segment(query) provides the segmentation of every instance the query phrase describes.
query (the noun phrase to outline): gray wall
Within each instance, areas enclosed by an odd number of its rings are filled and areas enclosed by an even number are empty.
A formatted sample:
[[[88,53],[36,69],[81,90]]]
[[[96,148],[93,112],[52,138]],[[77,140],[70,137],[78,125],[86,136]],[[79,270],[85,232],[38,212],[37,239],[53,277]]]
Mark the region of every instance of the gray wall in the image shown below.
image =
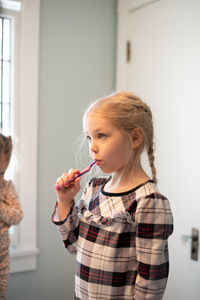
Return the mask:
[[[62,171],[75,166],[75,150],[82,128],[82,112],[90,101],[111,92],[114,88],[115,84],[116,27],[116,0],[41,0],[40,46],[39,83],[39,110],[38,139],[38,244],[39,250],[37,270],[30,272],[11,274],[10,279],[7,300],[14,300],[56,300],[67,300],[73,298],[74,278],[74,257],[66,252],[58,235],[56,227],[51,223],[50,218],[56,197],[53,187],[55,180]]]

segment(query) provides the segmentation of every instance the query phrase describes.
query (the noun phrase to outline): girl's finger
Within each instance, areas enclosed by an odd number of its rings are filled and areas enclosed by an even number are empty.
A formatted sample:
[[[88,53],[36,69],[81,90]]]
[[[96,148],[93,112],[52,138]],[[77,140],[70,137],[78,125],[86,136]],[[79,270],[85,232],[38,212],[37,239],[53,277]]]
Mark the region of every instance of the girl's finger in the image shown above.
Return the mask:
[[[80,170],[77,169],[75,170],[74,175],[75,175],[74,177],[76,178],[75,181],[80,181],[81,177],[77,177],[80,174]],[[76,177],[77,177],[77,178]]]
[[[81,177],[78,177],[74,182],[74,186],[76,190],[80,190],[80,183]]]
[[[73,181],[70,183],[73,183],[74,178],[75,178],[80,174],[80,170],[76,169],[77,170],[71,169],[70,169],[68,173],[69,177],[69,181]]]
[[[75,172],[76,175],[79,175],[80,174],[80,170],[78,169],[76,169]]]
[[[75,170],[71,168],[68,173],[68,177],[69,181],[73,180],[75,176]]]
[[[69,177],[67,173],[63,173],[62,175],[64,186],[67,187],[69,186]]]
[[[64,187],[64,182],[62,177],[61,176],[58,180],[58,184],[61,189],[65,188]]]
[[[68,172],[69,173],[64,173],[57,179],[56,184],[57,188],[56,188],[57,190],[62,189],[69,187],[69,185],[71,185],[75,184],[75,181],[79,182],[81,178],[79,177],[74,180],[75,177],[80,174],[80,170],[76,169],[75,171],[72,167]],[[79,186],[81,185],[76,185],[75,189],[76,188],[78,189],[80,188]],[[69,182],[70,181],[72,182]]]

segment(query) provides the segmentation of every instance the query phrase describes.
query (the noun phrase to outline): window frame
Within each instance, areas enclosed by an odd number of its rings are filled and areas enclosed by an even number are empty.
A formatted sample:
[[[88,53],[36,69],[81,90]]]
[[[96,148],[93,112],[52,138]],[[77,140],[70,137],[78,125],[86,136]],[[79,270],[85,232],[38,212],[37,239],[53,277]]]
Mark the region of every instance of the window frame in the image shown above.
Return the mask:
[[[21,1],[12,1],[21,3],[21,11],[13,11],[9,9],[1,8],[1,15],[8,15],[12,17],[14,23],[15,33],[16,50],[14,53],[14,102],[13,101],[14,108],[13,113],[14,127],[12,131],[14,136],[14,146],[17,150],[19,161],[19,169],[14,179],[17,189],[24,216],[22,221],[18,226],[18,246],[10,248],[10,265],[11,273],[32,270],[36,269],[37,255],[39,252],[37,245],[37,150],[38,128],[38,68],[39,46],[39,26],[40,0],[23,0]],[[6,4],[6,0],[2,2]]]
[[[8,84],[8,91],[6,86],[4,86],[5,82],[5,77],[9,83],[11,82],[12,74],[12,59],[13,57],[11,49],[12,37],[11,39],[12,33],[12,25],[13,21],[11,16],[7,16],[0,14],[1,24],[0,40],[1,38],[0,45],[1,58],[0,67],[0,88],[0,107],[0,115],[1,113],[0,120],[0,127],[1,133],[7,135],[10,133],[11,109],[12,95],[10,87],[11,87],[11,84]],[[6,50],[4,47],[4,42],[6,45],[6,42],[4,34],[4,29],[6,32],[6,22],[9,22],[9,36],[10,34],[9,43],[9,50],[7,49],[9,51],[9,55],[7,56]],[[3,94],[5,93],[4,88],[7,90],[6,95],[7,93],[7,97]],[[5,66],[6,64],[8,67],[8,70]],[[9,107],[8,110],[4,108]],[[5,118],[5,113],[7,116],[7,118]]]

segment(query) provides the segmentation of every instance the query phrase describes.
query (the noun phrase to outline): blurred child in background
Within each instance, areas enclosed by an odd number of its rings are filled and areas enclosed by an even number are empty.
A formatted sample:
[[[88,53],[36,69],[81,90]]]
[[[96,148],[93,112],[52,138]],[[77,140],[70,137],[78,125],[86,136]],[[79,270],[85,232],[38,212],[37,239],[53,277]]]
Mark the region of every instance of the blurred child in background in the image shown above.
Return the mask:
[[[7,137],[1,134],[0,135],[0,300],[4,300],[6,296],[6,291],[8,286],[9,264],[9,246],[10,242],[9,235],[9,228],[11,225],[15,225],[19,223],[22,219],[23,215],[22,209],[20,205],[14,184],[11,180],[5,180],[4,175],[8,167],[10,161],[12,150],[12,141],[11,136]]]

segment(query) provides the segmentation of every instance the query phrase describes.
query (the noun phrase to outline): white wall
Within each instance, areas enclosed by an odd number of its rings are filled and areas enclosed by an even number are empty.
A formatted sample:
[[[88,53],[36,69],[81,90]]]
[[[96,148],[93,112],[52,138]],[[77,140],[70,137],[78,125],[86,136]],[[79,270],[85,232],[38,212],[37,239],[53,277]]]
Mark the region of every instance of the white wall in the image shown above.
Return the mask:
[[[41,0],[40,39],[39,89],[38,160],[38,239],[39,253],[37,270],[31,272],[12,274],[9,281],[8,300],[46,300],[67,300],[73,298],[74,276],[74,257],[66,253],[55,227],[50,219],[55,200],[54,183],[57,177],[63,170],[75,166],[75,157],[74,150],[77,144],[75,142],[81,133],[81,119],[83,110],[91,100],[109,93],[114,89],[116,41],[116,0],[97,0]]]

